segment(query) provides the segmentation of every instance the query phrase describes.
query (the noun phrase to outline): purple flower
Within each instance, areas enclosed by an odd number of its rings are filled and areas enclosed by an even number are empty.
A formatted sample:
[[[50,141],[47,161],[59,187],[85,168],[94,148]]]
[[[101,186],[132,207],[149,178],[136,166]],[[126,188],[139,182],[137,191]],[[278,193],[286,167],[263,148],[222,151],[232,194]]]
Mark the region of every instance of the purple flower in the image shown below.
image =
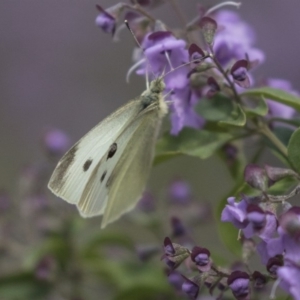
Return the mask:
[[[68,136],[62,131],[58,129],[51,129],[46,132],[43,137],[43,143],[44,147],[49,155],[57,156],[61,156],[62,155],[67,151],[70,146],[70,140]]]
[[[238,14],[232,11],[223,10],[216,13],[214,17],[218,24],[218,28],[223,28],[223,30],[218,31],[215,36],[214,44],[214,48],[216,56],[220,63],[225,66],[232,60],[246,59],[245,58],[246,53],[251,61],[257,60],[263,62],[265,58],[264,53],[260,50],[252,47],[255,41],[255,34],[252,28],[245,22],[241,20]]]
[[[283,264],[283,256],[281,255],[276,255],[276,256],[269,259],[267,263],[266,267],[269,273],[276,276],[278,268],[282,266]]]
[[[185,204],[191,200],[191,189],[189,184],[185,181],[178,179],[176,180],[175,180],[170,184],[169,191],[169,199],[175,203]]]
[[[231,71],[230,70],[233,79],[236,84],[243,88],[247,88],[250,87],[250,80],[248,74],[249,64],[247,60],[245,59],[241,59],[243,60],[239,60],[232,66]]]
[[[175,271],[171,271],[168,275],[168,282],[177,290],[181,290],[182,285],[184,280],[182,276],[179,272]]]
[[[196,299],[198,295],[199,291],[199,287],[198,284],[182,275],[182,276],[184,279],[184,281],[182,285],[182,291],[186,293],[191,299]]]
[[[268,99],[267,98],[267,102],[269,107],[269,114],[274,117],[277,117],[289,119],[293,117],[295,114],[295,109],[291,107],[281,103]],[[293,90],[291,83],[286,80],[282,79],[268,79],[267,81],[267,85],[271,87],[283,90],[288,92],[294,95],[299,95],[298,91]]]
[[[171,108],[172,109],[171,116],[172,125],[171,134],[176,135],[182,130],[182,128],[186,126],[194,128],[201,128],[204,124],[204,119],[197,114],[194,110],[194,107],[198,101],[199,97],[189,88],[191,87],[187,87],[182,89],[174,89],[170,98],[171,101],[173,101]]]
[[[158,31],[147,35],[144,40],[142,45],[146,61],[143,65],[137,72],[139,74],[146,74],[147,71],[150,76],[158,77],[185,63],[189,61],[189,56],[185,41],[174,37],[171,32],[165,31]],[[166,90],[182,89],[188,85],[188,80],[187,75],[188,71],[188,67],[182,67],[165,76]]]
[[[101,6],[97,5],[96,6],[99,12],[98,16],[96,18],[95,22],[97,26],[101,28],[104,32],[113,34],[115,33],[116,25],[116,18],[106,10],[104,10]]]
[[[250,204],[247,208],[247,219],[249,223],[247,227],[243,229],[243,232],[246,238],[250,238],[257,234],[261,239],[266,240],[267,240],[273,237],[276,232],[277,226],[277,220],[276,216],[272,213],[267,211],[263,211],[258,205]]]
[[[242,200],[239,202],[235,202],[235,197],[231,197],[227,199],[228,203],[223,210],[221,216],[221,221],[225,222],[229,222],[233,223],[233,225],[239,229],[243,229],[244,228],[248,225],[249,221],[247,219],[247,206],[248,204],[246,200]]]
[[[176,69],[178,67],[189,61],[189,53],[186,47],[186,42],[180,39],[176,39],[171,32],[165,31],[158,31],[148,34],[144,39],[142,45],[144,51],[145,61],[141,60],[135,65],[141,65],[136,74],[145,75],[147,72],[152,79],[167,73],[164,77],[166,87],[165,91],[166,93],[170,92],[171,93],[168,100],[172,101],[171,110],[171,118],[172,126],[171,133],[175,135],[179,133],[183,127],[187,126],[200,129],[204,122],[204,120],[194,112],[194,107],[199,99],[198,95],[190,89],[188,74],[190,69],[187,65]]]
[[[138,203],[138,207],[141,211],[149,213],[149,212],[153,212],[155,209],[155,203],[153,195],[149,192],[145,191],[142,196],[142,197]]]
[[[267,281],[268,281],[266,276],[257,271],[254,271],[252,275],[252,277],[254,281],[254,287],[258,289],[260,289],[264,287],[266,285]]]
[[[277,269],[277,275],[280,280],[280,287],[290,294],[292,295],[295,300],[300,300],[300,286],[299,282],[300,274],[300,265],[294,263],[288,262],[283,266]]]
[[[200,247],[194,247],[192,250],[191,257],[192,261],[196,264],[198,268],[201,272],[205,272],[209,271],[211,267],[210,252],[208,249]]]
[[[235,298],[239,300],[246,300],[250,299],[249,280],[249,276],[247,273],[240,271],[233,271],[228,278],[227,283],[229,286]]]
[[[172,217],[171,219],[172,235],[174,237],[178,237],[182,236],[186,234],[186,230],[182,222],[179,218],[175,217]]]

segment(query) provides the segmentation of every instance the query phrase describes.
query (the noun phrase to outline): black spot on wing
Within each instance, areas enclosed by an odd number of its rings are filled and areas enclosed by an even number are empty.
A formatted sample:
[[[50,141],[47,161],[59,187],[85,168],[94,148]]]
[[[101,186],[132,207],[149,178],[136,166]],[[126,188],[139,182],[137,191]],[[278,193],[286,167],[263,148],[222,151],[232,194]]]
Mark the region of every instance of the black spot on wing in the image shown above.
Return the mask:
[[[61,188],[63,185],[66,179],[65,175],[72,164],[73,164],[76,152],[77,152],[77,145],[75,145],[64,155],[56,169],[54,175],[55,173],[55,176],[52,181],[51,183],[51,187],[56,190]]]
[[[117,143],[113,143],[110,147],[109,152],[108,150],[107,161],[108,159],[113,157],[117,150]]]
[[[83,166],[83,170],[86,171],[88,170],[93,161],[92,159],[88,159],[84,164]]]
[[[100,179],[100,183],[101,182],[104,180],[107,173],[107,171],[104,171]]]

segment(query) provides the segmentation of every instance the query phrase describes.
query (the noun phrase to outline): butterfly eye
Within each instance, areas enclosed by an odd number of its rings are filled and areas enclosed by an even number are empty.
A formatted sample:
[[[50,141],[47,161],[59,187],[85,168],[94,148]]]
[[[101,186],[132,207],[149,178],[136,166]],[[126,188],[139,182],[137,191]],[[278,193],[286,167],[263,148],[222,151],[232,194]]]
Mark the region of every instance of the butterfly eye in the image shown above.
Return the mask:
[[[113,143],[110,147],[107,157],[107,161],[108,159],[113,157],[117,150],[117,144],[115,143]]]
[[[84,164],[83,166],[83,170],[86,172],[89,168],[93,161],[92,159],[88,159]]]

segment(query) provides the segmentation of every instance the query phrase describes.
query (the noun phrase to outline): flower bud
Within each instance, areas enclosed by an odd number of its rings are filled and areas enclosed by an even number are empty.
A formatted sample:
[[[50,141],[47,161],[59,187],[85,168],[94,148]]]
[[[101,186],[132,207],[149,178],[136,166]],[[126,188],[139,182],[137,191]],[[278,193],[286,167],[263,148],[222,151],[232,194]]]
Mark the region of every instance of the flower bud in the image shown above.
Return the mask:
[[[182,275],[182,276],[184,279],[184,281],[182,285],[182,291],[188,295],[191,299],[196,299],[198,295],[199,291],[199,285],[197,284],[193,281],[189,279]]]
[[[269,259],[266,266],[267,270],[270,274],[275,275],[277,274],[277,269],[282,266],[283,266],[283,256],[281,255],[277,255]]]
[[[116,5],[106,10],[103,9],[100,5],[96,5],[96,7],[99,12],[98,16],[97,16],[95,21],[96,25],[100,28],[105,32],[114,35],[116,28],[116,17],[114,13],[112,12],[116,11],[115,13],[119,14],[119,10],[123,9],[122,8],[120,5]]]
[[[265,165],[265,169],[268,177],[274,182],[276,182],[284,178],[289,176],[298,177],[297,173],[290,169],[273,167],[268,165]]]
[[[196,263],[197,267],[201,272],[205,272],[209,271],[211,267],[210,252],[208,249],[195,246],[192,250],[191,257],[192,261]]]
[[[263,191],[266,191],[268,186],[268,180],[267,175],[265,170],[254,164],[248,164],[245,169],[244,174],[244,178],[247,183],[253,188]]]
[[[232,67],[230,72],[233,78],[235,83],[244,88],[246,88],[250,87],[250,80],[248,76],[248,61],[244,59],[236,62]]]
[[[250,299],[249,280],[249,276],[247,273],[240,271],[233,271],[228,278],[227,283],[231,290],[234,296],[237,300],[248,300]]]
[[[209,98],[213,97],[216,93],[218,93],[221,89],[218,83],[213,77],[209,77],[207,80],[207,84],[209,88],[209,90],[207,92],[206,96]]]
[[[213,43],[215,34],[218,26],[216,21],[213,19],[209,17],[203,17],[200,21],[200,27],[205,41],[210,45],[214,44]]]
[[[190,256],[190,253],[188,249],[178,244],[174,243],[171,242],[170,238],[166,237],[164,241],[164,249],[165,253],[162,257],[162,259],[167,265],[170,269],[174,269],[178,267],[184,260]]]
[[[257,271],[255,271],[252,275],[252,277],[254,281],[254,288],[260,289],[264,287],[266,285],[267,281],[267,277],[259,272]]]

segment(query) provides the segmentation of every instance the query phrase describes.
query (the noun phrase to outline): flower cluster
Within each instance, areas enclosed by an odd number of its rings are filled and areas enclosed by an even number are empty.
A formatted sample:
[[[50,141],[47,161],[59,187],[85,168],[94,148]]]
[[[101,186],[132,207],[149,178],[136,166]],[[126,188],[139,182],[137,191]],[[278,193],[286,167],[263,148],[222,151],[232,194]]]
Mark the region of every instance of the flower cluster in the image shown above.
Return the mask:
[[[249,71],[265,61],[265,56],[263,51],[254,47],[255,41],[255,33],[249,24],[243,21],[236,12],[225,10],[217,10],[201,11],[195,20],[187,26],[187,31],[198,31],[198,39],[205,38],[201,46],[189,43],[187,37],[171,31],[167,26],[160,21],[149,20],[149,13],[125,3],[120,3],[105,10],[98,5],[99,14],[95,23],[106,32],[114,34],[117,26],[121,21],[126,19],[131,25],[132,30],[137,38],[141,43],[141,49],[137,50],[134,55],[135,63],[130,70],[129,73],[136,69],[137,74],[153,79],[159,76],[164,76],[166,87],[165,91],[171,104],[171,134],[177,135],[184,127],[203,128],[206,120],[194,110],[198,102],[206,97],[210,97],[216,93],[222,92],[232,97],[227,88],[229,83],[236,96],[245,89],[255,85],[255,81]],[[282,104],[269,100],[268,101],[271,116],[287,118],[294,114],[294,109]],[[266,84],[276,88],[291,90],[289,83],[283,80],[268,79]],[[156,2],[155,5],[162,4],[163,1],[148,1],[140,3],[140,7],[149,9],[151,3]],[[124,28],[122,22],[117,28]],[[203,46],[207,50],[201,50]]]

